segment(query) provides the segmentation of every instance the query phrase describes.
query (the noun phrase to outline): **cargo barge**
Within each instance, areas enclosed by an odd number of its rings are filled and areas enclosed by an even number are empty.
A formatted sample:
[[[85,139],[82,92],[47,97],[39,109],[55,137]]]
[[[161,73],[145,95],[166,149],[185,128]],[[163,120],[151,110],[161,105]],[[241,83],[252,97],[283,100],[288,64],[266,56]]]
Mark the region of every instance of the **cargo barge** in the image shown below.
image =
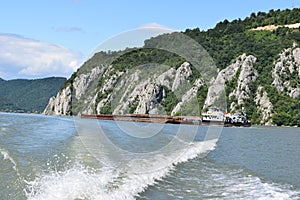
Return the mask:
[[[193,116],[178,116],[160,115],[140,114],[114,114],[116,115],[110,114],[91,114],[93,115],[86,114],[82,114],[81,117],[84,118],[95,119],[106,120],[127,121],[138,122],[159,123],[181,124],[193,124],[197,125],[201,124],[201,117]]]
[[[141,114],[82,114],[81,117],[84,118],[93,119],[106,120],[125,121],[140,122],[155,123],[178,124],[184,124],[203,125],[207,126],[211,125],[215,125],[229,127],[233,126],[244,127],[250,127],[251,124],[244,115],[240,114],[231,114],[213,111],[208,111],[210,112],[203,113],[201,117],[199,116],[177,116],[163,115]]]

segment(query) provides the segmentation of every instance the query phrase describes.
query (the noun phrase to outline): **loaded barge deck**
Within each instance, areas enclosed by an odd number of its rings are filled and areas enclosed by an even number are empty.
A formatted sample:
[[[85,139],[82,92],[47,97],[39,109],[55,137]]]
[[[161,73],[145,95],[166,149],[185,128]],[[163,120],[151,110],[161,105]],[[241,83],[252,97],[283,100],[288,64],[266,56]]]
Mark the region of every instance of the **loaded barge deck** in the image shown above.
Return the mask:
[[[201,124],[201,117],[193,116],[179,116],[159,115],[139,114],[125,114],[121,115],[117,114],[116,115],[110,114],[94,114],[90,115],[86,114],[82,114],[81,116],[82,118],[97,119],[106,120],[127,121],[139,122],[160,123],[181,124],[197,124],[197,125]]]
[[[83,114],[82,113],[81,118],[96,119],[105,120],[126,121],[138,122],[157,123],[179,124],[183,124],[204,125],[204,126],[215,125],[229,127],[235,126],[242,127],[250,127],[251,123],[250,122],[244,123],[241,122],[237,123],[233,121],[227,121],[229,120],[221,121],[211,121],[203,120],[202,117],[194,116],[178,116],[160,115],[138,114],[114,114],[116,115],[110,114]]]

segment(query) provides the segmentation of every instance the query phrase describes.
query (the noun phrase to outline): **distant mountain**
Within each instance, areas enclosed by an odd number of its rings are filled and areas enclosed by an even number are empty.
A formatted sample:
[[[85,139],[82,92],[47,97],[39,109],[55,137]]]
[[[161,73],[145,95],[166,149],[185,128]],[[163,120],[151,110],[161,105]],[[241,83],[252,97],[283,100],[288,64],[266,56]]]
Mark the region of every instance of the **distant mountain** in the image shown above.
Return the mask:
[[[192,102],[196,99],[202,111],[221,100],[220,96],[224,95],[227,103],[224,109],[230,112],[237,112],[245,109],[247,115],[253,124],[300,126],[300,9],[296,8],[292,10],[271,10],[267,13],[263,12],[253,13],[248,17],[231,21],[225,20],[216,24],[214,28],[202,31],[198,28],[192,30],[188,29],[182,33],[197,41],[210,55],[218,69],[216,76],[212,78],[202,73],[194,69],[193,63],[169,52],[163,51],[160,47],[168,45],[172,48],[181,48],[174,45],[173,39],[181,36],[177,33],[164,34],[145,41],[144,48],[134,49],[130,51],[105,53],[101,52],[97,53],[79,68],[66,83],[55,97],[51,98],[44,113],[59,115],[73,115],[97,113],[147,113],[160,114],[161,109],[172,115],[183,115],[188,114],[199,115]],[[167,68],[156,68],[157,72],[139,70],[131,71],[138,66],[143,66],[147,67],[147,63],[158,63]],[[195,61],[202,59],[204,55],[200,54],[193,57]],[[192,44],[181,51],[187,51],[195,47]],[[183,88],[185,82],[190,83],[190,88]],[[208,59],[206,65],[211,65]],[[188,109],[188,113],[181,112]],[[117,96],[113,94],[119,92]]]
[[[8,80],[4,80],[0,78],[0,111],[9,112],[22,112],[41,113],[45,108],[48,102],[49,98],[57,93],[66,80],[66,78],[58,77],[52,77],[48,78],[39,79],[31,80],[22,79]]]

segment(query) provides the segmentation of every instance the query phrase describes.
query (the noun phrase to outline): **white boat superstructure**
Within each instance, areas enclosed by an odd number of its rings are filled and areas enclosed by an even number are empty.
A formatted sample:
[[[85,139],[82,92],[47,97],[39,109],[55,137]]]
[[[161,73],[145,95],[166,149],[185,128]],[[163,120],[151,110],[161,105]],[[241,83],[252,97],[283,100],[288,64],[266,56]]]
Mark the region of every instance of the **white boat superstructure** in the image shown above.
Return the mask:
[[[246,115],[245,112],[240,112],[229,114],[231,113],[225,113],[221,110],[217,108],[209,108],[207,112],[203,113],[202,114],[202,124],[215,124],[227,126],[236,126],[249,127],[251,126],[251,122],[249,121],[248,120]]]
[[[202,122],[218,122],[220,123],[225,122],[225,117],[224,112],[223,112],[220,110],[216,108],[210,108],[207,112],[203,113],[202,114]]]

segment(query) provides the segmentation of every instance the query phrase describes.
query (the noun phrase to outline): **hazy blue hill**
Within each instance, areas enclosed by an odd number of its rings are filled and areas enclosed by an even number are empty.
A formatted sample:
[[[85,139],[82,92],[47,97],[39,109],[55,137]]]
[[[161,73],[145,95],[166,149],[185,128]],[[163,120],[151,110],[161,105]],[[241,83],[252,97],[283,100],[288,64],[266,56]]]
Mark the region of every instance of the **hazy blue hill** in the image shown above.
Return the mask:
[[[48,78],[31,80],[21,79],[9,80],[7,81],[0,78],[0,111],[13,112],[37,112],[39,113],[43,111],[48,102],[49,98],[57,94],[57,93],[66,80],[66,78],[58,77],[52,77]]]

